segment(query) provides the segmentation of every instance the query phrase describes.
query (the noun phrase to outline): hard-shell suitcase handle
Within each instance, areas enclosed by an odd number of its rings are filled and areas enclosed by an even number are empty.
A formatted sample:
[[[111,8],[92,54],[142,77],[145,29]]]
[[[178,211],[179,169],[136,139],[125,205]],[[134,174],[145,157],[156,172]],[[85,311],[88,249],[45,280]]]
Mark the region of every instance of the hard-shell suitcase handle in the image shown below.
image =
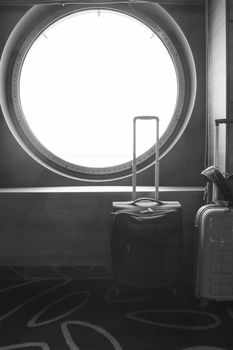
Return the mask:
[[[217,168],[219,165],[219,128],[220,124],[224,124],[228,125],[233,123],[233,121],[228,119],[215,119],[215,135],[214,154],[214,164]],[[218,188],[216,184],[213,184],[212,197],[213,202],[216,202],[218,199]]]
[[[132,200],[135,201],[136,199],[136,124],[137,120],[155,120],[156,122],[156,130],[155,157],[155,200],[159,200],[159,118],[156,116],[135,116],[133,120],[133,151],[132,172]]]

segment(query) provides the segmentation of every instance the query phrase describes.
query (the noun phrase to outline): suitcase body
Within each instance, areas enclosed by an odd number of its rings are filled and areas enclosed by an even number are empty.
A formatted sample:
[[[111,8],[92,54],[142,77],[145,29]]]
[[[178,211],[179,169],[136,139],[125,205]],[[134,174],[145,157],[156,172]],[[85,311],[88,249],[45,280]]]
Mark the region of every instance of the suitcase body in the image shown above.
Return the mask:
[[[176,202],[165,202],[159,201],[159,148],[158,127],[159,121],[157,117],[136,117],[134,120],[134,147],[132,167],[133,171],[132,184],[133,182],[132,201],[120,202],[113,202],[112,208],[113,216],[113,224],[111,240],[111,250],[113,270],[115,286],[122,286],[136,288],[151,289],[170,286],[176,288],[178,284],[182,263],[182,220],[180,203]],[[155,157],[155,191],[154,198],[140,198],[136,199],[136,119],[155,119],[157,126],[156,130]]]
[[[233,207],[227,207],[224,202],[221,202],[216,204],[211,204],[201,207],[197,213],[195,226],[197,231],[197,263],[196,270],[195,295],[202,300],[214,300],[218,301],[233,300]]]
[[[119,202],[113,203],[113,208],[116,212],[114,219],[111,241],[111,250],[113,265],[113,269],[115,284],[119,286],[148,289],[153,289],[167,287],[177,288],[181,279],[182,263],[182,226],[181,207],[179,202],[156,202],[152,200],[142,198],[135,202]]]
[[[215,142],[214,159],[215,165],[205,169],[202,173],[212,185],[212,202],[201,207],[197,212],[195,222],[197,249],[197,255],[195,279],[195,296],[205,302],[209,300],[222,301],[233,300],[233,211],[231,194],[226,180],[218,169],[219,147],[219,125],[223,123],[229,122],[225,119],[215,121],[216,128],[215,131]],[[218,200],[219,196],[219,190],[224,200],[222,201]]]

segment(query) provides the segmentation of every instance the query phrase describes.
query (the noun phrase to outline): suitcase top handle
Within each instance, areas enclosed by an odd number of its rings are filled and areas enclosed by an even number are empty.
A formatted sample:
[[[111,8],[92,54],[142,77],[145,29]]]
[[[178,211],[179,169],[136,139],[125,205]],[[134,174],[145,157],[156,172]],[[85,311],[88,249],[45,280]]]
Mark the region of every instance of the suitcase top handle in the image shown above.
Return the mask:
[[[159,118],[156,116],[135,116],[133,120],[133,151],[132,172],[132,185],[133,189],[132,194],[132,200],[136,200],[136,124],[137,120],[155,120],[156,122],[155,146],[155,192],[154,196],[155,200],[159,200]]]
[[[162,201],[151,198],[143,197],[139,198],[138,198],[134,200],[132,204],[135,205],[139,202],[144,201],[148,201],[157,203],[159,205],[163,205],[164,203]]]

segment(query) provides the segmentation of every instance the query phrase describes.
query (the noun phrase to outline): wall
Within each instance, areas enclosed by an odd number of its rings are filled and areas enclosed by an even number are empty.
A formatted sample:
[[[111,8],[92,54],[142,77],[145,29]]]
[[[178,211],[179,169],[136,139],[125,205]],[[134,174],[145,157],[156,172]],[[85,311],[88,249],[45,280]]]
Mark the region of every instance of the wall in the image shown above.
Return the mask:
[[[110,212],[113,201],[129,200],[131,196],[129,189],[118,192],[109,189],[95,190],[86,189],[82,186],[102,184],[88,184],[84,182],[72,180],[49,171],[37,163],[24,152],[11,134],[5,122],[3,115],[0,112],[0,202],[1,206],[0,219],[0,265],[78,265],[107,266],[111,265],[110,252],[110,238],[112,218]],[[185,262],[189,263],[193,261],[194,247],[194,221],[196,212],[202,203],[203,190],[199,188],[178,188],[177,186],[200,186],[204,184],[200,174],[205,164],[205,69],[205,24],[204,5],[162,5],[179,24],[187,38],[194,56],[197,72],[197,93],[195,105],[190,122],[180,139],[171,151],[161,160],[161,186],[176,186],[169,189],[161,188],[161,199],[168,200],[180,200],[183,210]],[[28,7],[2,6],[0,10],[0,51],[1,53],[13,27],[28,9]],[[138,175],[138,185],[152,185],[154,177],[152,168]],[[131,178],[104,184],[105,185],[131,185]],[[53,186],[75,186],[71,192],[69,188],[57,190]],[[139,195],[152,195],[151,192],[140,192]],[[37,186],[47,187],[42,189]]]
[[[227,52],[226,54],[227,68],[227,118],[233,123],[233,1],[231,0],[226,1],[227,7],[226,26],[226,30]],[[233,173],[233,151],[232,153],[233,145],[233,124],[230,124],[227,131],[227,169],[229,173]]]
[[[162,176],[164,176],[164,185],[172,186],[177,185],[183,185],[192,186],[204,184],[199,173],[205,168],[205,137],[206,121],[205,117],[206,113],[205,107],[206,99],[206,73],[205,50],[205,10],[204,3],[194,6],[191,1],[190,4],[182,5],[162,5],[172,16],[179,25],[186,37],[188,41],[193,54],[196,67],[197,77],[197,88],[196,99],[192,115],[189,123],[184,133],[174,148],[163,160],[161,166]]]
[[[32,188],[8,191],[0,190],[0,225],[1,229],[0,236],[0,265],[27,266],[39,265],[88,266],[111,266],[110,245],[110,236],[112,224],[111,210],[113,201],[125,201],[131,198],[130,188],[111,188],[106,191],[106,187],[93,187],[92,191],[86,187],[74,187],[67,192],[67,188],[60,187],[55,189],[41,188],[37,189]],[[202,188],[162,188],[160,194],[160,200],[180,201],[182,207],[184,254],[186,264],[192,264],[195,247],[194,221],[196,213],[202,201],[203,193]],[[139,189],[139,197],[153,196],[152,188]]]
[[[209,90],[208,101],[209,131],[209,164],[213,164],[214,125],[214,119],[226,119],[232,123],[227,125],[227,128],[224,124],[220,129],[220,165],[221,169],[231,173],[233,172],[233,155],[232,151],[233,147],[233,64],[233,0],[207,0],[208,8],[208,36],[209,40],[208,51],[209,74],[208,85]]]
[[[208,165],[214,164],[214,144],[215,126],[214,119],[226,119],[226,99],[227,101],[226,92],[226,48],[226,4],[225,0],[212,0],[207,2],[207,15],[206,19],[207,41],[207,64],[208,70],[207,75],[208,91],[207,102],[209,127],[208,134],[209,142]],[[220,128],[219,159],[219,166],[222,171],[226,171],[226,129],[225,125],[221,125]]]
[[[170,152],[161,160],[161,185],[166,186],[198,186],[203,183],[200,176],[200,172],[204,166],[205,126],[205,43],[204,39],[205,25],[204,6],[200,5],[162,5],[173,17],[177,21],[187,38],[194,56],[197,72],[197,94],[194,108],[190,122],[180,139]],[[86,182],[72,180],[52,172],[41,166],[26,154],[17,143],[9,131],[2,114],[0,114],[0,188],[24,186],[45,186],[86,185]],[[15,24],[29,8],[25,7],[3,6],[0,12],[0,52],[1,52],[8,37]],[[153,180],[153,169],[149,169],[138,176],[138,183],[142,185],[152,184]],[[129,185],[132,179],[128,178],[123,180],[110,183],[106,183],[106,185]]]

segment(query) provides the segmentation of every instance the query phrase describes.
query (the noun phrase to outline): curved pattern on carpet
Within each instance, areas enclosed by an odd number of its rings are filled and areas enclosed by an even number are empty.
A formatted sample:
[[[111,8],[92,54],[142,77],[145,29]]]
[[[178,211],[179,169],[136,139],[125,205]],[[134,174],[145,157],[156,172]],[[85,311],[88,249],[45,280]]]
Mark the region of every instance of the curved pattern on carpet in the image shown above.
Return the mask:
[[[33,281],[29,281],[21,283],[17,283],[13,285],[6,287],[2,289],[0,289],[0,293],[3,293],[7,291],[15,289],[26,286],[27,285],[31,285],[42,281],[40,280],[31,280]]]
[[[26,348],[31,348],[29,349],[34,350],[34,348],[38,348],[42,350],[48,350],[50,349],[48,345],[49,344],[47,344],[43,342],[30,342],[28,343],[17,344],[6,346],[0,347],[0,350],[12,350]]]
[[[123,350],[119,343],[108,331],[101,327],[97,325],[86,322],[80,321],[70,321],[62,323],[61,327],[63,335],[68,346],[69,346],[70,350],[81,350],[78,346],[74,341],[72,336],[69,330],[69,325],[76,325],[88,328],[97,332],[107,339],[112,346],[112,349],[117,350]],[[98,345],[96,343],[96,350]]]
[[[177,309],[175,310],[169,309],[171,310],[162,309],[160,310],[142,310],[134,312],[127,313],[126,316],[129,319],[143,323],[161,327],[171,328],[185,330],[190,330],[194,331],[207,330],[218,327],[221,323],[221,322],[220,318],[215,315],[214,314],[200,311],[190,310],[181,310]],[[171,314],[175,313],[177,315],[182,314],[191,315],[191,316],[195,315],[202,316],[210,318],[212,318],[213,322],[206,325],[199,326],[193,325],[185,325],[173,324],[164,322],[160,322],[152,320],[148,318],[137,316],[141,314],[147,314],[149,317],[151,314],[155,315],[160,313],[161,314]],[[185,321],[187,322],[187,316]]]
[[[79,309],[88,302],[90,297],[90,293],[86,291],[76,291],[65,295],[60,298],[57,299],[49,304],[45,307],[38,313],[32,318],[31,318],[27,324],[28,328],[40,326],[54,322],[66,317],[67,316]],[[47,320],[38,322],[38,319],[49,310],[52,306],[57,305],[66,299],[79,294],[83,295],[83,299],[80,303],[69,310],[61,314],[56,317],[48,319]]]
[[[224,348],[224,349],[222,348],[210,346],[193,346],[195,347],[191,347],[180,349],[183,350],[228,350]]]
[[[70,283],[70,280],[66,280],[65,282],[60,283],[57,285],[45,290],[45,291],[42,292],[33,296],[34,297],[29,298],[15,307],[16,308],[11,309],[7,312],[0,316],[0,322],[4,321],[6,319],[12,315],[17,311],[21,309],[25,306],[33,301],[34,301],[40,297],[45,295],[50,292],[56,290],[56,289],[69,283]],[[37,281],[38,283],[42,281]]]
[[[180,289],[176,295],[169,290],[163,292],[159,291],[149,294],[149,292],[124,291],[120,290],[120,294],[114,295],[110,280],[74,280],[67,278],[62,280],[44,279],[17,282],[7,281],[0,286],[1,306],[0,321],[0,350],[26,349],[31,350],[88,350],[143,350],[147,349],[180,350],[233,350],[232,327],[233,312],[231,303],[208,303],[204,311],[199,309],[199,302],[193,296],[193,291],[189,288]]]

